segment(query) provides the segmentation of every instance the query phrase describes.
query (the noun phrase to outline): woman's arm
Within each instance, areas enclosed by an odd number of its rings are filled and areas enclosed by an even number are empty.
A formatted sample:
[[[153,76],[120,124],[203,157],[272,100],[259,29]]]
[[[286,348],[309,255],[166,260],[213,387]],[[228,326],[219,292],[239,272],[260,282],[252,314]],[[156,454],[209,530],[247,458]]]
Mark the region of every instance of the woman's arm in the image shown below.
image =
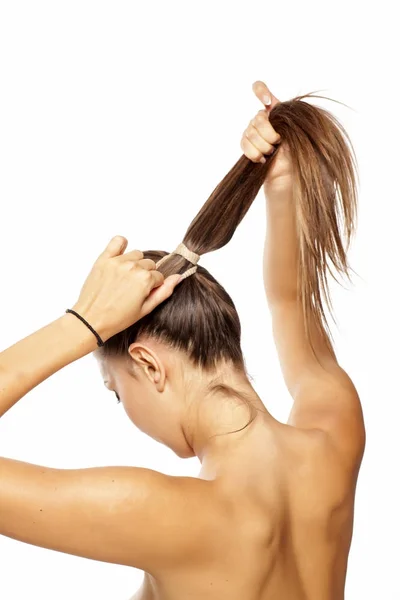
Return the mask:
[[[222,520],[209,482],[185,477],[173,477],[148,469],[112,466],[83,469],[56,469],[0,457],[0,534],[34,545],[96,560],[128,565],[157,574],[164,570],[199,558],[199,553],[205,559],[209,553],[208,543]],[[78,302],[73,308],[90,323],[104,341],[148,312],[173,293],[174,277],[165,279],[155,268],[155,262],[141,259],[142,254],[139,250],[121,256],[121,251],[127,246],[114,238],[96,263],[84,285]],[[68,313],[0,353],[0,416],[32,389],[61,368],[96,349],[98,339],[75,315]]]
[[[211,541],[219,538],[217,532],[227,525],[213,491],[212,482],[189,477],[170,476],[150,469],[126,466],[95,467],[82,469],[56,469],[0,457],[0,535],[37,546],[90,559],[135,567],[157,575],[169,569],[206,561],[209,557]]]
[[[73,307],[95,330],[103,341],[134,323],[147,314],[172,294],[177,278],[176,274],[166,278],[157,270],[154,261],[143,258],[143,253],[137,249],[124,254],[128,241],[124,236],[115,236],[96,260],[84,284],[77,302]],[[97,348],[97,339],[87,326],[71,313],[66,314],[0,353],[0,417],[30,390],[59,370]]]
[[[365,433],[360,400],[356,389],[350,377],[339,364],[329,338],[315,312],[311,312],[309,327],[310,341],[307,336],[300,291],[301,279],[313,274],[313,268],[307,269],[303,265],[314,264],[311,245],[304,243],[301,218],[314,219],[313,214],[298,210],[300,180],[294,185],[294,161],[288,141],[284,138],[274,154],[263,186],[266,198],[267,228],[264,250],[263,275],[267,299],[271,314],[274,339],[277,349],[283,376],[294,402],[288,423],[299,428],[318,429],[329,434],[337,449],[349,460],[360,457],[365,441]],[[269,120],[270,108],[259,112],[246,130],[242,139],[242,147],[247,157],[255,162],[259,161],[262,154],[267,152],[274,140],[274,131]],[[253,89],[261,102],[265,94],[273,98],[272,107],[280,103],[263,82],[256,82]],[[314,169],[318,175],[323,170],[314,156]],[[301,254],[301,235],[303,235],[303,264],[299,270]],[[321,294],[317,278],[313,296]],[[318,236],[319,232],[323,237],[324,231],[316,231],[317,241],[322,243]],[[303,152],[300,145],[296,152]],[[342,247],[339,243],[338,255]],[[323,220],[325,229],[328,224]],[[332,228],[335,222],[332,216]]]
[[[283,307],[287,307],[296,318],[283,323],[280,328],[284,328],[282,334],[274,327],[275,339],[279,353],[287,356],[282,364],[283,372],[289,391],[294,392],[301,373],[306,373],[307,367],[317,372],[319,366],[312,352],[311,345],[307,342],[301,302],[299,297],[298,266],[300,250],[296,221],[296,213],[294,196],[290,190],[277,194],[267,193],[264,185],[266,204],[266,212],[267,220],[263,262],[263,274],[266,297],[275,325],[275,315],[282,312]],[[320,364],[327,368],[333,367],[336,372],[337,359],[327,334],[322,334],[315,322],[311,320],[310,327],[311,339]]]
[[[67,365],[95,350],[97,346],[96,336],[74,314],[67,313],[0,353],[0,416],[4,415],[14,404],[39,384]]]
[[[212,539],[221,519],[215,500],[212,496],[210,483],[186,477],[173,477],[148,469],[124,466],[114,466],[79,469],[58,469],[0,457],[0,535],[41,547],[95,560],[131,566],[156,574],[186,562],[206,558],[209,552],[207,541]],[[4,351],[0,355],[0,414],[4,413],[30,390],[64,366],[89,353],[97,347],[97,340],[91,331],[75,316],[68,313]]]
[[[267,301],[270,307],[277,303],[291,301],[296,302],[299,294],[297,274],[299,255],[298,235],[296,229],[296,216],[293,195],[290,190],[286,190],[278,195],[267,195],[266,186],[264,185],[266,204],[266,234],[264,246],[263,267],[264,284]]]

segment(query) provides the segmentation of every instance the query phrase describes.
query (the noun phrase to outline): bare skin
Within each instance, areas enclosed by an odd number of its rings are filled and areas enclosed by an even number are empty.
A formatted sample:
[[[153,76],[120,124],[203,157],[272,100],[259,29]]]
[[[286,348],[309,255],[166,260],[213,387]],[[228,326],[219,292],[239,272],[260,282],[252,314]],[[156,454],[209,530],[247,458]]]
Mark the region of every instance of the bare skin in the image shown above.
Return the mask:
[[[137,600],[178,600],[190,598],[265,600],[342,600],[353,527],[355,490],[365,445],[365,430],[359,397],[350,379],[315,331],[314,336],[320,362],[317,366],[305,348],[299,311],[292,299],[296,297],[294,282],[296,252],[291,203],[291,157],[285,144],[280,145],[280,137],[268,121],[269,112],[279,101],[262,81],[253,83],[253,92],[265,105],[250,122],[242,137],[241,149],[252,162],[264,162],[263,155],[277,154],[263,186],[267,199],[268,227],[264,259],[264,283],[274,322],[274,334],[286,383],[295,401],[287,424],[278,423],[267,410],[261,412],[239,443],[235,433],[236,452],[226,447],[216,461],[202,466],[200,472],[198,488],[199,506],[212,498],[220,518],[216,527],[203,542],[204,547],[199,553],[205,560],[189,562],[178,569],[160,572],[155,576],[146,573],[142,587],[133,598]],[[278,259],[274,250],[279,239],[286,239],[286,253]],[[298,372],[296,365],[303,356],[306,376]],[[319,402],[325,402],[326,415],[322,415]]]
[[[106,386],[118,394],[129,418],[139,429],[174,451],[181,458],[198,456],[202,466],[198,477],[173,477],[150,469],[116,466],[77,469],[56,469],[0,457],[0,534],[34,545],[100,561],[134,567],[145,572],[143,587],[132,597],[136,600],[343,600],[346,569],[352,533],[355,488],[365,446],[365,431],[360,401],[356,389],[317,329],[311,325],[311,334],[318,361],[311,352],[305,334],[301,308],[297,303],[296,274],[297,252],[293,199],[290,194],[290,156],[282,143],[264,186],[267,199],[268,224],[264,256],[264,283],[283,376],[294,403],[286,424],[277,421],[269,412],[244,372],[235,371],[230,364],[220,364],[213,376],[247,394],[258,415],[251,425],[238,432],[249,420],[248,407],[227,394],[209,395],[207,377],[191,366],[184,355],[152,339],[138,338],[123,358],[96,356],[97,342],[92,332],[74,315],[66,314],[0,353],[0,418],[33,388],[65,366],[93,351]],[[124,254],[128,240],[120,237],[112,239],[95,263],[73,308],[88,321],[104,341],[143,317],[174,292],[174,276],[165,279],[139,249]],[[258,161],[280,143],[264,109],[254,118],[243,136],[242,149],[251,160]],[[269,89],[260,81],[252,87],[261,101]],[[273,251],[283,238],[286,246],[277,253]],[[271,93],[272,107],[278,100]]]
[[[158,565],[145,573],[143,584],[132,598],[136,600],[183,600],[188,598],[270,600],[277,598],[296,600],[341,600],[344,596],[345,577],[352,533],[355,488],[364,448],[362,413],[351,424],[352,436],[340,421],[328,431],[299,425],[293,410],[288,423],[281,423],[272,416],[249,382],[237,373],[226,371],[226,381],[250,394],[258,415],[253,423],[242,431],[211,439],[215,433],[233,431],[244,426],[249,420],[247,408],[226,398],[204,398],[205,381],[192,372],[182,356],[174,356],[160,344],[150,339],[141,339],[130,346],[130,355],[138,370],[133,380],[124,361],[114,359],[100,360],[99,365],[108,388],[117,392],[127,413],[136,425],[183,456],[197,455],[202,463],[198,478],[182,478],[180,495],[187,498],[188,514],[183,514],[179,504],[171,521],[181,520],[182,527],[194,532],[205,529],[205,533],[195,538],[194,551],[171,566]],[[162,415],[163,430],[151,415],[162,412],[162,405],[176,406],[183,440],[173,432],[172,423],[165,426],[166,415]],[[336,379],[346,380],[344,373],[338,366],[333,372]],[[142,401],[140,412],[132,407],[140,391]],[[149,530],[157,538],[153,525],[149,522]],[[323,396],[326,390],[321,384],[320,392]],[[343,400],[349,401],[343,388]],[[177,542],[171,537],[171,548]],[[201,408],[196,413],[190,407]]]
[[[267,600],[286,598],[293,600],[341,600],[344,596],[344,585],[353,524],[354,495],[360,460],[360,453],[351,466],[344,467],[325,435],[277,423],[272,429],[261,417],[235,456],[222,456],[227,473],[214,479],[214,473],[202,468],[198,476],[208,482],[199,481],[198,488],[199,508],[204,497],[212,495],[216,510],[220,515],[219,527],[198,552],[203,560],[180,565],[176,569],[157,573],[156,577],[146,573],[141,589],[132,597],[136,600],[181,600],[192,599]]]

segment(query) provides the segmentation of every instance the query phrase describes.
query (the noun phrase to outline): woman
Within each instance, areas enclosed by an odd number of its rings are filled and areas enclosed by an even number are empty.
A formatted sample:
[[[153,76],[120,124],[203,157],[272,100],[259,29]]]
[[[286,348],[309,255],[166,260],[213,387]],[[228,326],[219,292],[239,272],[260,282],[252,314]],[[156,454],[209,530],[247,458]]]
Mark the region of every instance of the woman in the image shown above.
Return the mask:
[[[263,82],[256,82],[252,88],[265,107],[250,122],[240,142],[244,154],[213,192],[173,253],[134,250],[126,253],[127,239],[115,236],[95,263],[72,310],[0,354],[0,415],[38,384],[69,363],[94,351],[105,385],[118,396],[136,426],[183,457],[199,456],[201,467],[198,478],[169,476],[146,468],[114,467],[62,470],[1,458],[0,534],[35,545],[97,560],[132,566],[145,572],[144,583],[134,599],[186,600],[191,598],[264,600],[282,598],[293,600],[343,600],[348,553],[351,544],[355,488],[366,442],[360,399],[350,378],[338,364],[329,335],[320,291],[328,301],[327,258],[343,274],[350,272],[339,225],[341,208],[348,244],[353,231],[356,211],[355,163],[344,130],[329,112],[302,101],[306,96],[280,103]],[[272,417],[249,381],[240,344],[240,322],[231,297],[198,261],[200,256],[226,245],[263,185],[267,208],[267,232],[264,257],[264,284],[283,375],[294,402],[287,424]],[[184,275],[178,285],[176,274]]]

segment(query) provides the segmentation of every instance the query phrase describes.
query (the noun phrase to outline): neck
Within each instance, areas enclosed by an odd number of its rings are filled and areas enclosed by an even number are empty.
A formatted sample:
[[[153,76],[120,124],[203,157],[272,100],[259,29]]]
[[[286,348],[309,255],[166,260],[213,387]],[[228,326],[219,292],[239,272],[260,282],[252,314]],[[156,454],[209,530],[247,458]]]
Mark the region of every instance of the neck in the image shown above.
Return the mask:
[[[213,392],[202,398],[199,403],[193,403],[195,409],[184,428],[185,438],[202,465],[201,473],[212,473],[227,467],[229,462],[235,461],[259,436],[260,432],[265,439],[267,430],[273,430],[279,422],[272,417],[248,380],[244,381],[242,377],[239,381],[223,382],[232,385],[239,395],[234,395],[221,386]]]

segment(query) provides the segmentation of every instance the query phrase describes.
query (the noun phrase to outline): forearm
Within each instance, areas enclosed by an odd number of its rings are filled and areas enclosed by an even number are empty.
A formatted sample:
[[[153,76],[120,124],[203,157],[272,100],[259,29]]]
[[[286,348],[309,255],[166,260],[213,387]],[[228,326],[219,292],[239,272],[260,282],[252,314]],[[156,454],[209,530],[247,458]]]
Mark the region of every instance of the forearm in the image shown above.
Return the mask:
[[[0,417],[20,399],[39,384],[67,365],[95,350],[97,346],[97,341],[93,333],[73,314],[67,313],[0,353]]]
[[[298,291],[297,278],[299,251],[298,237],[296,230],[296,223],[295,208],[292,194],[289,193],[271,198],[266,197],[266,215],[267,219],[266,234],[264,249],[264,261],[263,266],[264,282],[268,303],[272,304],[282,300],[296,300]]]

